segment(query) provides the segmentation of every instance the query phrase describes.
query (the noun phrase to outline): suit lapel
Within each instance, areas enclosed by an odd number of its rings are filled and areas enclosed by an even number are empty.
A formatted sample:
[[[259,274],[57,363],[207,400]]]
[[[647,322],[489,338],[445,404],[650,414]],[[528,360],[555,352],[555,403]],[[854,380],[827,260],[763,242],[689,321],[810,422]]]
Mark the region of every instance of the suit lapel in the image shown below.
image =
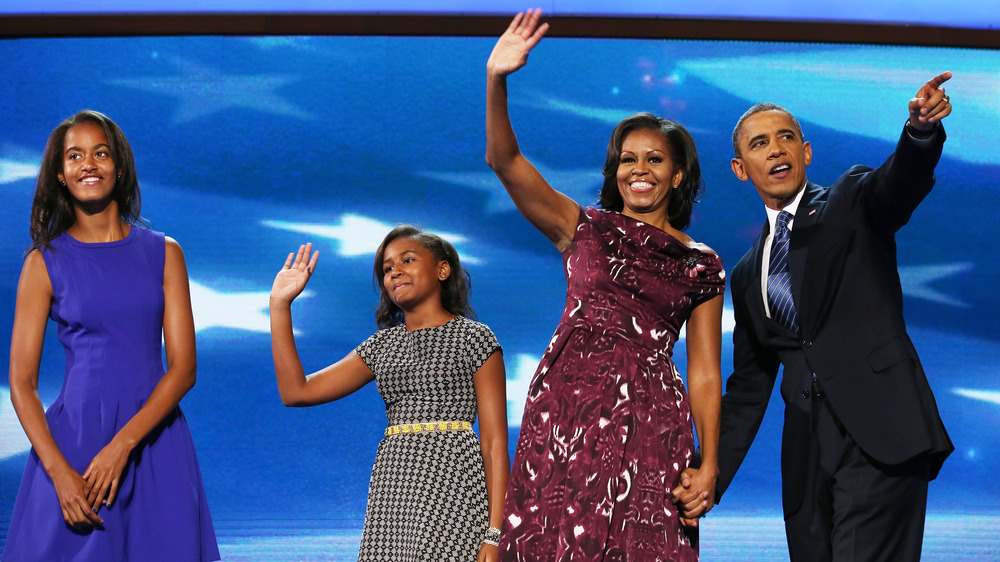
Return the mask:
[[[803,292],[803,288],[807,282],[807,265],[810,245],[819,219],[822,215],[825,200],[821,198],[822,188],[814,183],[808,182],[794,218],[790,239],[788,264],[792,287],[793,296],[800,324],[800,332],[812,324],[808,321],[812,318],[810,305],[809,292]]]
[[[752,276],[747,285],[745,296],[751,312],[755,317],[765,321],[767,320],[763,299],[761,281],[764,242],[769,233],[769,226],[766,220],[760,235],[756,240],[752,249],[753,263],[752,272]]]

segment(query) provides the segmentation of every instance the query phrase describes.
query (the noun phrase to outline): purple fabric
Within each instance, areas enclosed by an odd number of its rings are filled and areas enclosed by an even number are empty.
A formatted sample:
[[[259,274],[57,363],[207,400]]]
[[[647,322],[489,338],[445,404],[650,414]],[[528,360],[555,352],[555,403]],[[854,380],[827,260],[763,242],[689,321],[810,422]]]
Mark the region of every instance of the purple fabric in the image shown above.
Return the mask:
[[[563,255],[568,287],[565,311],[530,386],[505,504],[500,560],[697,560],[697,550],[682,530],[669,493],[694,452],[690,408],[684,384],[670,357],[681,327],[697,304],[724,292],[724,273],[719,256],[691,248],[651,225],[615,213],[583,208],[574,240]]]
[[[45,413],[54,439],[69,463],[82,474],[94,457],[138,411],[164,373],[162,326],[164,304],[163,283],[165,248],[164,234],[133,226],[125,239],[116,242],[84,244],[63,233],[43,255],[55,297],[50,314],[66,353],[66,368],[61,392]],[[179,406],[137,446],[129,460],[114,504],[100,510],[104,525],[79,532],[65,524],[54,487],[33,449],[30,453],[14,508],[2,561],[100,560],[185,561],[219,560],[219,553],[191,435]]]

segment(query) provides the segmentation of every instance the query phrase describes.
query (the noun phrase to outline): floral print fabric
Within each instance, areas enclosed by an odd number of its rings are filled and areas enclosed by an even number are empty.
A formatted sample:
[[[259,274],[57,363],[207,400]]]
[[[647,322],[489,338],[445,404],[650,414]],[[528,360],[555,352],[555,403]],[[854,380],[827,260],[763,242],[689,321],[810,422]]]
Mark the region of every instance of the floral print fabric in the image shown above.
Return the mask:
[[[564,313],[530,385],[506,500],[500,552],[501,560],[628,560],[632,561],[697,560],[697,550],[681,526],[669,493],[693,455],[693,441],[689,403],[682,379],[670,357],[680,329],[696,305],[723,292],[725,275],[719,256],[686,245],[660,229],[614,212],[583,208],[572,245],[563,253],[568,290]]]

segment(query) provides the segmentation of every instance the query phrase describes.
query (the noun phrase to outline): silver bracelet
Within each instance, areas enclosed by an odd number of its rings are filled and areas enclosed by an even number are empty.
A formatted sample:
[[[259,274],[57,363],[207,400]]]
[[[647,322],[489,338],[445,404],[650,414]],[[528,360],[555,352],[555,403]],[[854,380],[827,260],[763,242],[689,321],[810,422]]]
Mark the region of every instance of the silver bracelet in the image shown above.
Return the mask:
[[[494,546],[499,546],[499,541],[501,532],[499,528],[492,526],[486,530],[482,543]]]

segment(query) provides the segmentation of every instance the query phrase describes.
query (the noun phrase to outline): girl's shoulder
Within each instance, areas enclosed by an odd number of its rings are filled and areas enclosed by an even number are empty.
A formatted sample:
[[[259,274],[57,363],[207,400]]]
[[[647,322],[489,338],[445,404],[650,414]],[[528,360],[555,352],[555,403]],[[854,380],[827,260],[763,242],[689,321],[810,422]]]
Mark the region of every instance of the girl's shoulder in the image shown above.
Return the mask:
[[[497,338],[493,331],[485,324],[475,320],[464,317],[458,317],[450,323],[462,332],[462,339],[471,344],[471,348],[485,352],[487,356],[501,347]]]
[[[369,350],[373,348],[377,348],[393,341],[399,338],[401,332],[405,331],[405,327],[401,325],[380,329],[364,340],[355,350],[364,355],[361,350]]]
[[[463,330],[475,334],[489,335],[495,337],[492,330],[486,324],[470,318],[462,316],[458,316],[449,323],[459,330]]]

